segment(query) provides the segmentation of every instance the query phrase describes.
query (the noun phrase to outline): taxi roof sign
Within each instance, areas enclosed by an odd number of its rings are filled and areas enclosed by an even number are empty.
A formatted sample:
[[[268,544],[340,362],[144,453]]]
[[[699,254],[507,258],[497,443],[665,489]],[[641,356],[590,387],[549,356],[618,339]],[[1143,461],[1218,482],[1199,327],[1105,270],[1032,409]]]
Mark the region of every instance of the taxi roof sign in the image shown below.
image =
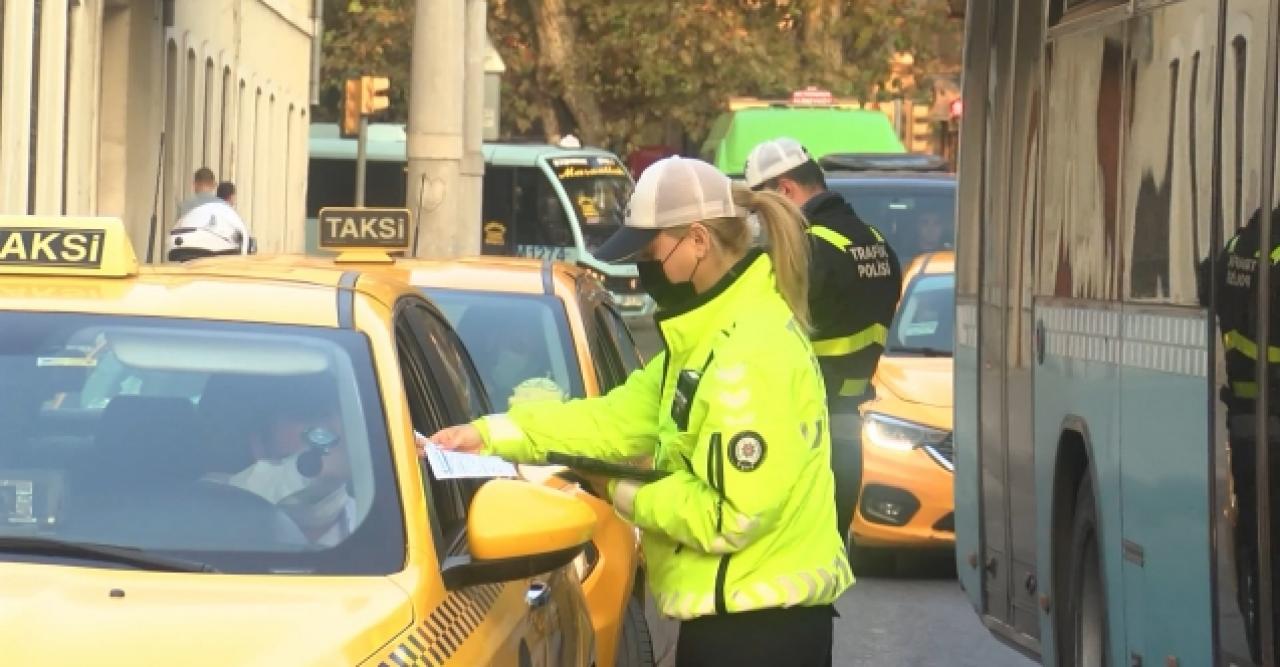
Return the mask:
[[[318,212],[317,219],[319,225],[318,246],[322,249],[341,252],[336,262],[372,262],[389,263],[393,261],[390,253],[408,251],[410,244],[411,215],[408,209],[400,208],[339,207],[325,207]]]
[[[95,217],[0,216],[0,275],[54,275],[108,277],[121,277],[137,275],[138,261],[123,224],[119,218]]]

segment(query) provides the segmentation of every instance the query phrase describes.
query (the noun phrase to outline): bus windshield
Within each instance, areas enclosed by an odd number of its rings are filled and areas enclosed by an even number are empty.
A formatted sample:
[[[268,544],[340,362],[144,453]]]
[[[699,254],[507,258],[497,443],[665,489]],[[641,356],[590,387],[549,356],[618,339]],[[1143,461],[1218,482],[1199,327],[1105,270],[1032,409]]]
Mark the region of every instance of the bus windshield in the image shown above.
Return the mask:
[[[615,231],[622,225],[625,207],[633,185],[622,165],[612,157],[587,156],[554,158],[551,162],[556,177],[570,201],[587,250],[594,251]]]

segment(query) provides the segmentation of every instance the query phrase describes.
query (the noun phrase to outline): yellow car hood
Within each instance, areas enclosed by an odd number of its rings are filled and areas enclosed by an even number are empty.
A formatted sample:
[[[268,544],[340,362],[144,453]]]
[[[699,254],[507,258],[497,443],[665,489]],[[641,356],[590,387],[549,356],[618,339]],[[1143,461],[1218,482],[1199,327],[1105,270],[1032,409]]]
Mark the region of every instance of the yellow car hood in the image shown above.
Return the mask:
[[[0,562],[0,639],[4,664],[96,665],[352,665],[365,659],[412,622],[410,596],[385,577],[257,576],[147,572]]]
[[[882,356],[877,367],[875,382],[878,392],[887,391],[900,401],[934,407],[951,408],[953,398],[953,363],[951,357],[938,358],[896,356]]]

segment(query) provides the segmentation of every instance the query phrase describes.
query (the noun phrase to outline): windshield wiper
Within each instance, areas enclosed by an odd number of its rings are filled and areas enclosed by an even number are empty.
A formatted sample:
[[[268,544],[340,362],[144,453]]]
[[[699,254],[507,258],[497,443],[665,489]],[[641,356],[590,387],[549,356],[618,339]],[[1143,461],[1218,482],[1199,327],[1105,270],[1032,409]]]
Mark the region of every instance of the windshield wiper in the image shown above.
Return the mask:
[[[887,349],[888,352],[895,353],[899,353],[912,354],[927,357],[952,357],[951,351],[933,347],[921,346],[914,347],[908,346],[895,346]]]
[[[140,569],[171,572],[203,572],[214,573],[219,571],[207,563],[150,553],[138,548],[69,541],[50,538],[28,537],[0,537],[0,552],[19,553],[103,561],[136,567]]]

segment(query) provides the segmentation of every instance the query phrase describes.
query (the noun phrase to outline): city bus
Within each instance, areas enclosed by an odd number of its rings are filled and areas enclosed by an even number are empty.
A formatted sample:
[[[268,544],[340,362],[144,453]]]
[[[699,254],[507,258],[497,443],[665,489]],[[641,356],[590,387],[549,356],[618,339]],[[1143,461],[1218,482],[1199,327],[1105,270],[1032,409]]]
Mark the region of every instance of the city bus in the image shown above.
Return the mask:
[[[520,256],[581,264],[600,276],[625,316],[648,316],[655,306],[639,286],[635,265],[609,265],[595,259],[591,252],[620,227],[633,183],[629,172],[613,153],[595,148],[554,146],[545,144],[485,143],[482,219],[475,222],[482,254]],[[336,123],[314,123],[310,126],[307,201],[306,252],[317,254],[314,219],[320,209],[327,206],[350,206],[354,204],[356,140],[341,137]],[[404,206],[406,201],[406,133],[404,124],[370,124],[366,148],[366,204],[370,206]]]
[[[957,216],[957,315],[954,422],[956,559],[961,586],[990,632],[1047,665],[1275,665],[1275,485],[1280,436],[1280,336],[1276,333],[1277,283],[1280,231],[1266,224],[1280,204],[1276,144],[1278,0],[969,0],[967,12]],[[1252,226],[1260,249],[1242,274],[1225,255]],[[1227,402],[1248,398],[1249,413],[1228,414]],[[1223,332],[1222,318],[1229,315],[1252,324]],[[1246,371],[1226,372],[1231,358],[1246,359]],[[1243,285],[1248,296],[1234,302],[1224,297]]]

